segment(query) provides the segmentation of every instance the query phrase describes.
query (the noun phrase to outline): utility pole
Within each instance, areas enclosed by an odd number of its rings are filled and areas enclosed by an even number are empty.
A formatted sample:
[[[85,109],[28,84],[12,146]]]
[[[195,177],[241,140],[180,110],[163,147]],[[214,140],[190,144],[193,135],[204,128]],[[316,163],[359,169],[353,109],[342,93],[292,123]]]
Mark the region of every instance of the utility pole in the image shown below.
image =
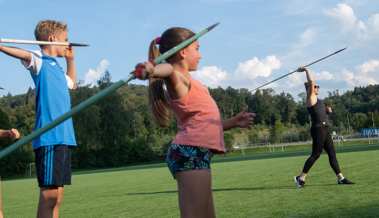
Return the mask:
[[[136,136],[135,123],[135,119],[133,119],[134,127],[135,138],[136,140]]]
[[[350,138],[351,140],[351,132],[349,120],[349,115],[347,115],[348,126]]]
[[[372,114],[373,126],[375,128],[374,118],[373,115],[373,111]]]
[[[309,114],[309,119],[310,125],[311,127],[311,118]]]

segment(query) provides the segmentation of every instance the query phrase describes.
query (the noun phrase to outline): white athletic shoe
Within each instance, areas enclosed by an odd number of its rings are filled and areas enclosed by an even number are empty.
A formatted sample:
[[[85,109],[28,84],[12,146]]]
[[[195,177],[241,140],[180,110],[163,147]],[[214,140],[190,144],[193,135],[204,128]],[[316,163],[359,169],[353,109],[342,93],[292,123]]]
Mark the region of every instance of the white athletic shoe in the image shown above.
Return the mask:
[[[301,176],[295,176],[294,179],[296,183],[298,188],[304,188],[305,181],[301,180],[300,177]]]

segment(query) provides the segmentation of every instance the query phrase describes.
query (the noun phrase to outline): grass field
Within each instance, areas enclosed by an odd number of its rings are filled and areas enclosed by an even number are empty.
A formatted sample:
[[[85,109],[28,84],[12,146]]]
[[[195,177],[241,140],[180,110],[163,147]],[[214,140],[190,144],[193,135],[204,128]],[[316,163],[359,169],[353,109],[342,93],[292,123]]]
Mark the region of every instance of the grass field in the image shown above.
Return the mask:
[[[377,181],[379,177],[379,144],[336,147],[337,156],[342,172],[348,179],[358,184],[346,186],[337,185],[337,179],[329,165],[327,155],[323,154],[309,172],[304,189],[297,189],[293,177],[300,174],[304,163],[310,154],[310,149],[303,150],[214,158],[212,164],[213,193],[217,217],[368,217],[377,217],[379,213],[379,189]],[[176,182],[172,177],[165,164],[148,165],[75,173],[72,178],[73,185],[65,187],[63,200],[60,210],[61,217],[179,217]],[[2,181],[2,200],[4,217],[35,217],[38,201],[39,191],[36,178]]]

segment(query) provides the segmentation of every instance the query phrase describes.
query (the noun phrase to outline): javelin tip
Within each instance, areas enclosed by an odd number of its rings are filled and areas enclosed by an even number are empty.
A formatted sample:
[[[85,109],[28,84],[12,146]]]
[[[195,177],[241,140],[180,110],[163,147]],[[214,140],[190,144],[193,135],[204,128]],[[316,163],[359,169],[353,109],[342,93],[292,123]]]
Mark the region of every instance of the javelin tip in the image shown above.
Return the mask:
[[[218,22],[213,25],[207,28],[208,32],[209,31],[221,23],[219,22]]]
[[[340,50],[335,52],[334,54],[338,53],[348,48],[349,47],[346,47]]]
[[[86,44],[74,43],[69,43],[70,46],[90,46]]]

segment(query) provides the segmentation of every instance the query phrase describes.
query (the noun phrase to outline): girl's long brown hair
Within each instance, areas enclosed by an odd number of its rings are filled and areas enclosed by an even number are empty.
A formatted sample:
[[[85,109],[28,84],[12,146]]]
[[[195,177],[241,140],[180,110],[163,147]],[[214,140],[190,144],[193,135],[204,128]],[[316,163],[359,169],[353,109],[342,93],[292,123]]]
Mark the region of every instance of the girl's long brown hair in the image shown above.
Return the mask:
[[[149,101],[148,105],[150,114],[152,115],[153,119],[157,126],[161,128],[166,127],[171,123],[172,113],[171,107],[166,98],[164,89],[163,88],[163,79],[155,78],[149,78],[149,89],[148,93],[149,97]],[[160,43],[159,44],[159,50],[157,49],[156,44],[156,38],[151,43],[149,49],[148,59],[154,59],[158,57],[165,52],[176,46],[195,35],[196,34],[187,29],[183,28],[174,27],[167,30],[162,34]],[[166,59],[166,63],[167,62],[171,64],[175,62],[175,55],[174,55]]]

